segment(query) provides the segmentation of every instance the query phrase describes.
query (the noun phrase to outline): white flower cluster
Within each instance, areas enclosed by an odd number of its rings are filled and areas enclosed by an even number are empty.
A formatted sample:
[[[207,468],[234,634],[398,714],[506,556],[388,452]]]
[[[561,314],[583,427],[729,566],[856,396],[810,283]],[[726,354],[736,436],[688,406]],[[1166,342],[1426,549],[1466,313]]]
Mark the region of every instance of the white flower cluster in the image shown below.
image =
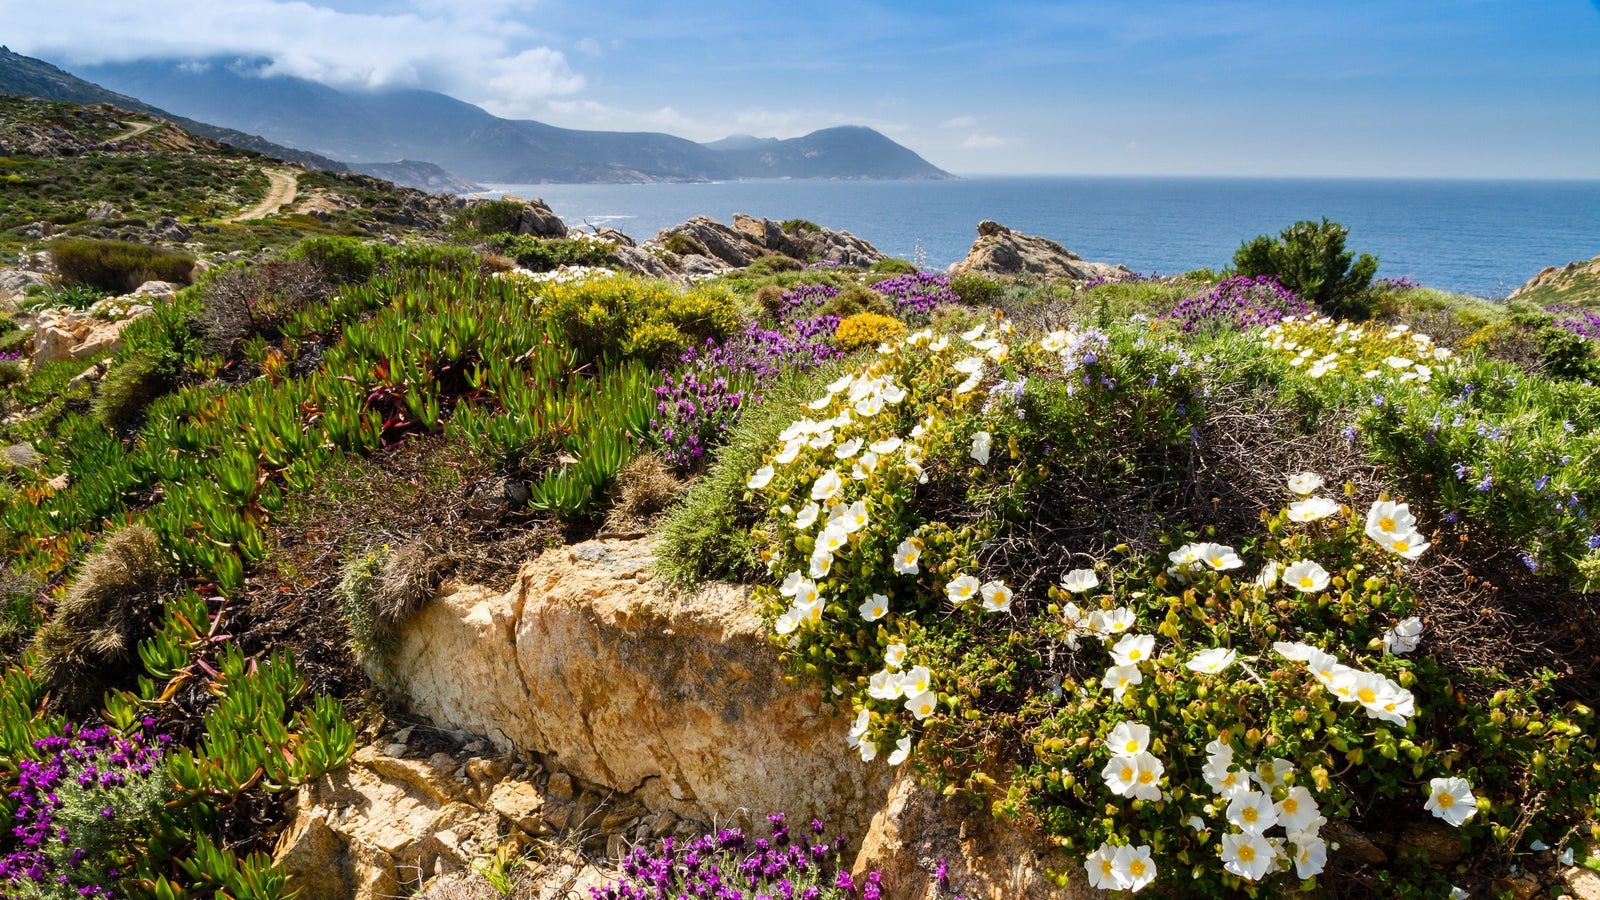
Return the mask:
[[[779,616],[774,629],[782,636],[821,621],[826,609],[819,584],[828,580],[838,555],[859,544],[859,534],[884,524],[875,521],[870,497],[850,501],[853,485],[887,477],[907,477],[926,483],[924,442],[941,423],[933,415],[923,419],[902,435],[888,411],[904,402],[909,394],[889,369],[894,356],[906,348],[919,348],[930,359],[958,351],[950,338],[925,329],[879,347],[880,359],[827,385],[827,393],[805,405],[823,418],[802,417],[778,434],[778,451],[746,483],[752,491],[766,490],[783,470],[803,459],[820,463],[824,469],[811,483],[800,508],[781,507],[796,531],[807,534],[817,527],[810,559],[784,577],[778,592],[792,600],[788,609]],[[866,694],[876,700],[904,700],[903,708],[917,722],[935,713],[939,700],[929,668],[919,665],[904,668],[908,647],[894,642],[885,654],[883,670],[871,676]],[[962,334],[962,342],[983,355],[963,357],[948,363],[948,370],[965,377],[953,390],[954,399],[970,394],[984,378],[986,360],[1004,361],[1011,349],[1001,336],[1012,333],[1010,324],[1003,321],[985,338],[986,324]],[[945,596],[958,608],[978,599],[989,612],[1009,612],[1013,591],[1000,580],[981,582],[971,574],[957,574],[944,585]],[[923,542],[914,533],[900,541],[891,563],[894,573],[913,576],[922,574]],[[860,709],[847,741],[867,761],[877,757],[877,743],[870,738],[872,712]],[[890,596],[875,592],[855,607],[863,621],[876,622],[891,613]],[[988,462],[993,436],[981,430],[971,436],[970,456],[982,466]],[[902,736],[887,761],[893,766],[905,761],[910,751],[911,736]],[[774,552],[768,562],[769,571],[781,572],[782,555]]]
[[[515,276],[519,279],[534,283],[570,283],[615,276],[617,271],[606,268],[575,265],[567,265],[545,272],[536,272],[521,268],[516,268],[504,273],[498,273],[503,277]]]
[[[1318,379],[1336,370],[1350,357],[1363,357],[1361,344],[1383,342],[1408,355],[1391,352],[1379,367],[1368,368],[1361,374],[1366,380],[1389,376],[1402,383],[1409,382],[1427,383],[1440,365],[1448,366],[1454,355],[1448,348],[1436,347],[1428,335],[1411,331],[1407,325],[1397,325],[1384,334],[1360,324],[1336,322],[1331,318],[1310,314],[1305,316],[1290,316],[1263,331],[1262,340],[1273,350],[1294,354],[1289,360],[1290,367],[1306,367],[1308,377]],[[1318,347],[1304,346],[1294,336],[1307,328],[1328,333],[1332,349],[1318,356]]]

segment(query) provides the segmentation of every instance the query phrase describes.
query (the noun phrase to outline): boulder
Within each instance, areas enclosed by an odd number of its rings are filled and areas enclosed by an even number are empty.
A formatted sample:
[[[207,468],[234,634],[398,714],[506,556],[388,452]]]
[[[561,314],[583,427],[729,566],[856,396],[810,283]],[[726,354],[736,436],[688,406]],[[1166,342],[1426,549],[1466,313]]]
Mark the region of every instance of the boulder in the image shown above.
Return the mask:
[[[543,238],[565,238],[568,230],[563,222],[540,197],[529,200],[507,195],[501,198],[505,200],[524,203],[522,211],[515,233],[530,235]]]
[[[858,885],[873,870],[882,872],[885,896],[894,900],[931,900],[953,896],[977,900],[1067,900],[1105,896],[1087,885],[1080,860],[1043,844],[1026,830],[997,819],[960,797],[947,797],[933,788],[919,785],[915,773],[905,772],[897,779],[884,806],[874,815],[852,869]],[[1058,887],[1047,869],[1070,873],[1066,887]],[[942,860],[947,879],[942,885],[935,876]]]
[[[467,783],[454,779],[455,760],[441,753],[427,761],[392,758],[369,746],[356,752],[348,765],[298,789],[290,808],[288,823],[275,848],[274,859],[283,867],[291,889],[299,889],[304,900],[372,900],[399,895],[401,885],[416,885],[438,875],[464,869],[472,859],[469,847],[493,847],[499,842],[498,817],[471,804]],[[441,832],[449,832],[449,840],[438,839]]]
[[[695,241],[711,256],[730,267],[740,268],[765,255],[782,254],[801,261],[825,261],[866,267],[887,257],[868,242],[846,231],[835,231],[824,228],[796,228],[785,232],[780,222],[735,213],[732,228],[706,216],[697,216],[682,224],[660,231],[653,242],[661,245],[674,234],[683,235]]]
[[[978,225],[979,236],[972,246],[966,258],[951,265],[947,273],[952,276],[971,273],[992,276],[1030,275],[1045,278],[1064,278],[1078,280],[1100,277],[1115,277],[1133,273],[1123,266],[1086,261],[1053,240],[1015,232],[1001,224],[986,219]]]
[[[780,810],[803,822],[815,817],[849,833],[860,834],[886,797],[893,773],[881,762],[866,764],[846,748],[848,717],[830,712],[818,690],[789,683],[745,587],[717,584],[689,594],[667,590],[650,576],[654,550],[647,540],[597,540],[548,551],[524,567],[506,593],[472,585],[452,585],[405,624],[382,669],[415,711],[445,728],[487,736],[501,749],[537,753],[584,782],[631,794],[643,807],[703,821],[719,821],[742,807],[755,815]]]
[[[109,321],[99,318],[90,312],[60,310],[43,313],[38,320],[33,340],[32,365],[37,367],[46,363],[69,359],[83,359],[117,351],[121,347],[120,335],[129,323],[153,311],[150,306],[136,305],[120,309],[122,317]],[[130,302],[129,298],[111,298]]]
[[[48,278],[44,273],[21,268],[0,268],[0,297],[21,297],[30,285],[48,285]]]
[[[651,277],[669,278],[676,274],[676,270],[665,259],[649,250],[617,243],[606,263],[621,271]]]
[[[92,221],[107,221],[121,219],[122,215],[120,210],[108,201],[101,200],[89,207],[86,213],[86,218]]]
[[[744,233],[736,230],[708,216],[695,216],[684,223],[660,230],[654,239],[657,244],[665,244],[673,235],[687,238],[705,250],[705,254],[721,262],[724,266],[738,268],[746,267],[756,258],[768,254],[768,250]]]
[[[729,271],[730,267],[717,258],[695,254],[690,254],[681,258],[679,264],[681,274],[688,277],[703,276],[709,277]]]
[[[1521,299],[1546,305],[1592,303],[1600,299],[1600,255],[1588,261],[1574,261],[1562,266],[1548,266],[1527,282],[1512,291],[1507,299],[1514,300]]]

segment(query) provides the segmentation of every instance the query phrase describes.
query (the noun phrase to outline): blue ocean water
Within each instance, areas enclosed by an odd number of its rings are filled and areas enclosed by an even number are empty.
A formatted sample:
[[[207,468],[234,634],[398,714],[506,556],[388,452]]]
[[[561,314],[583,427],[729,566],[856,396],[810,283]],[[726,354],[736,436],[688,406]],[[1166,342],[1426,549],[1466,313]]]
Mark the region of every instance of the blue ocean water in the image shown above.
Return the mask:
[[[1545,267],[1600,255],[1600,182],[1096,177],[976,177],[942,182],[751,181],[698,184],[600,185],[493,185],[497,191],[544,198],[568,224],[609,225],[641,240],[699,213],[728,222],[735,212],[780,219],[798,217],[857,234],[891,255],[912,259],[921,243],[928,267],[942,267],[965,256],[982,219],[993,219],[1019,231],[1051,237],[1089,260],[1119,263],[1146,274],[1225,266],[1243,239],[1277,231],[1299,219],[1325,216],[1351,226],[1350,247],[1378,255],[1381,277],[1407,276],[1434,288],[1500,298]]]

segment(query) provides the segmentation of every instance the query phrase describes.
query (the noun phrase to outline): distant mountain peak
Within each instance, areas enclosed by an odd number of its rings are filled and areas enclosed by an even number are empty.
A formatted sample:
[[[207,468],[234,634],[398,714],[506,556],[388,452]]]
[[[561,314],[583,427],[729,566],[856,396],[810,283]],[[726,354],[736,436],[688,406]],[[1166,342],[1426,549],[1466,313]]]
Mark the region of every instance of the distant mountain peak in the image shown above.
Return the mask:
[[[422,90],[343,91],[292,76],[267,75],[221,58],[206,66],[168,60],[89,66],[84,73],[113,88],[196,118],[261,134],[279,143],[306,148],[360,167],[395,160],[427,160],[462,178],[491,183],[706,181],[745,178],[919,179],[951,177],[907,148],[864,126],[840,126],[785,140],[738,134],[705,145],[664,133],[597,132],[562,128],[538,121],[501,119],[478,107],[440,93]]]

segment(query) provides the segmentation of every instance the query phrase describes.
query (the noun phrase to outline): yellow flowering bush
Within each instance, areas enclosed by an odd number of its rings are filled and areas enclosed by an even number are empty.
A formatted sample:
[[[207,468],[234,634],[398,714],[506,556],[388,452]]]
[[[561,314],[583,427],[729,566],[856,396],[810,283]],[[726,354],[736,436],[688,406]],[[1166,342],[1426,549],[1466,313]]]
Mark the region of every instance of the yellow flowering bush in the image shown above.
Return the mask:
[[[841,348],[849,351],[875,345],[906,333],[906,326],[897,319],[871,312],[863,312],[851,315],[841,320],[835,331],[835,339]]]

